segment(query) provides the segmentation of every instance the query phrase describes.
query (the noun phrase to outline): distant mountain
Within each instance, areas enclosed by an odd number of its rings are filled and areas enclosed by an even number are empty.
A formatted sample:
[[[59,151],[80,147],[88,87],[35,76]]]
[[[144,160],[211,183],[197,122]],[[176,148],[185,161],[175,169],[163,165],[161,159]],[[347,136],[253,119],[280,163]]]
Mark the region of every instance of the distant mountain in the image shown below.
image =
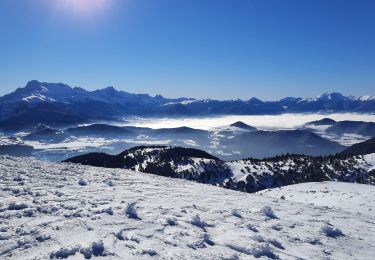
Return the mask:
[[[20,157],[27,157],[32,155],[33,150],[34,150],[32,146],[25,145],[21,144],[11,144],[7,145],[0,145],[0,155],[6,155]]]
[[[368,154],[375,153],[375,138],[372,138],[370,139],[360,143],[355,144],[347,149],[340,153],[340,155],[348,156],[349,155],[363,155]]]
[[[169,99],[159,96],[152,97],[146,94],[132,94],[122,91],[117,91],[112,86],[101,90],[91,91],[87,91],[81,88],[71,88],[70,86],[60,83],[46,83],[35,81],[29,81],[25,88],[20,88],[13,92],[0,98],[0,128],[7,130],[16,130],[24,128],[32,127],[38,124],[42,123],[54,126],[68,125],[93,121],[100,119],[113,119],[119,116],[130,115],[152,115],[161,112],[162,105],[172,102],[181,102],[189,99],[183,98],[173,99]]]
[[[22,102],[21,103],[11,104],[0,104],[0,129],[8,131],[14,131],[32,128],[40,124],[46,124],[52,126],[63,126],[74,125],[79,123],[88,122],[90,117],[80,114],[76,111],[75,111],[67,105],[59,103],[54,104],[50,103],[26,104]]]
[[[39,130],[31,133],[27,135],[23,138],[25,141],[35,141],[47,143],[55,143],[63,141],[64,139],[68,137],[63,131],[58,130],[50,128],[46,128],[46,129]]]
[[[82,88],[73,88],[63,83],[46,83],[33,80],[27,83],[24,88],[19,88],[13,92],[0,98],[0,129],[7,130],[18,130],[35,126],[40,123],[56,126],[73,125],[79,123],[95,122],[99,119],[115,119],[119,117],[130,115],[147,116],[189,116],[212,115],[256,115],[290,113],[321,112],[358,112],[375,113],[375,100],[371,95],[357,98],[344,96],[339,93],[326,93],[315,98],[296,98],[290,97],[275,101],[262,101],[256,98],[252,98],[248,100],[227,100],[223,101],[207,99],[199,100],[188,98],[167,99],[159,95],[152,97],[146,94],[133,94],[117,90],[112,87],[94,91],[87,91]]]
[[[96,136],[105,138],[106,137],[122,137],[129,136],[134,134],[133,132],[123,127],[114,126],[106,124],[93,124],[91,125],[83,126],[72,128],[65,130],[65,133],[76,136]]]
[[[248,159],[229,162],[225,162],[200,150],[175,147],[167,147],[161,146],[145,147],[136,147],[114,156],[101,153],[92,153],[72,158],[65,161],[66,162],[109,168],[121,168],[170,177],[187,179],[203,183],[217,185],[226,188],[248,192],[254,192],[268,188],[307,182],[316,182],[332,180],[338,181],[363,183],[375,185],[375,163],[370,155],[366,155],[354,157],[331,156],[327,157],[316,157],[292,155],[280,156],[263,160]]]
[[[373,137],[375,136],[375,123],[373,122],[353,121],[339,121],[341,122],[337,122],[330,127],[326,130],[329,133],[333,133],[337,135],[348,134],[356,134],[364,136]]]
[[[375,108],[375,103],[362,103],[358,100],[351,97],[346,97],[339,93],[335,92],[327,92],[315,98],[297,98],[291,99],[291,98],[282,101],[283,107],[289,112],[301,113],[302,112],[343,112],[350,111],[373,112]]]
[[[159,95],[152,97],[146,94],[133,94],[117,90],[112,87],[108,87],[100,90],[92,91],[86,91],[85,89],[77,87],[73,88],[65,84],[59,83],[51,83],[41,82],[33,80],[27,83],[27,85],[23,88],[19,88],[15,91],[0,98],[0,103],[5,104],[10,104],[17,103],[22,101],[30,104],[43,103],[61,103],[73,105],[90,101],[94,102],[98,102],[98,104],[117,105],[121,105],[121,103],[126,102],[129,104],[136,105],[157,104],[163,104],[169,102],[181,102],[189,99],[184,98],[174,99],[168,99]],[[138,102],[142,104],[137,104]]]
[[[235,127],[249,131],[255,131],[258,129],[254,127],[246,124],[240,121],[238,121],[234,123],[229,126]]]
[[[178,127],[176,128],[167,128],[155,129],[155,131],[153,131],[157,134],[168,135],[207,135],[208,133],[208,131],[199,129],[196,129],[188,127]]]
[[[328,118],[324,118],[320,120],[312,121],[305,124],[308,125],[312,125],[316,126],[327,125],[333,125],[337,122],[335,120]]]
[[[242,155],[246,157],[259,158],[272,157],[278,155],[290,153],[295,154],[309,155],[314,156],[334,154],[343,151],[346,147],[334,142],[326,139],[316,134],[306,130],[281,130],[277,131],[259,131],[247,132],[236,136],[230,139],[223,139],[221,145],[222,145],[228,148],[232,147],[233,149],[242,151]]]
[[[171,103],[164,105],[165,113],[169,113],[176,110],[176,108],[183,112],[183,114],[190,115],[251,115],[274,114],[279,114],[285,112],[282,106],[277,102],[264,102],[257,99],[253,98],[247,101],[239,100],[225,100],[223,101],[207,99],[203,100],[196,100],[192,102],[185,102]]]

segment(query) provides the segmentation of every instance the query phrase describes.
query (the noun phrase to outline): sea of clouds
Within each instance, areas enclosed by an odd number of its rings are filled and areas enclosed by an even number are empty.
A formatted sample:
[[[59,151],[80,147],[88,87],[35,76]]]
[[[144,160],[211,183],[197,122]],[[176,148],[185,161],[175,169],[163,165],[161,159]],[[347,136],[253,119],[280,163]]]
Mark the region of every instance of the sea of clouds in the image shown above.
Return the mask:
[[[136,117],[130,118],[126,118],[124,123],[122,125],[141,127],[147,127],[156,129],[161,128],[172,128],[184,126],[194,128],[208,130],[218,127],[229,125],[237,121],[241,121],[247,124],[263,130],[292,129],[298,128],[311,121],[318,120],[328,117],[337,121],[349,120],[358,121],[375,122],[375,114],[365,114],[343,113],[341,114],[293,114],[271,115],[257,115],[235,116],[216,116],[204,117],[162,118],[142,118]]]

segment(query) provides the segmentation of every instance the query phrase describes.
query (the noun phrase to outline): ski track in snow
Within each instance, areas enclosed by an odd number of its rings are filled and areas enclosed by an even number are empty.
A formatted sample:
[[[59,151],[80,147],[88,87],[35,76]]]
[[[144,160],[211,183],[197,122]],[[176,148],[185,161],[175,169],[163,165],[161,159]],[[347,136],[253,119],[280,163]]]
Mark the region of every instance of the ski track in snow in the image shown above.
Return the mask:
[[[175,179],[118,169],[106,169],[67,164],[57,164],[26,158],[17,158],[1,156],[0,164],[0,259],[86,259],[99,257],[99,259],[244,259],[373,259],[375,252],[375,216],[374,211],[316,205],[253,194],[242,193],[179,179]],[[362,196],[363,189],[350,188],[346,190],[356,189],[354,196]],[[324,183],[329,189],[331,183]],[[371,187],[373,193],[375,188]]]

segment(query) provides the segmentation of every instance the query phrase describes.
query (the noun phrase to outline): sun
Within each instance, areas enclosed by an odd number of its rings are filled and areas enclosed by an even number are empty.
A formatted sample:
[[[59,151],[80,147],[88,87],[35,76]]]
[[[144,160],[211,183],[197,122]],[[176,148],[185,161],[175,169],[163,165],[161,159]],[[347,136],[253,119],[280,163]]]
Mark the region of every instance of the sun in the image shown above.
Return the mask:
[[[111,0],[55,0],[58,7],[65,11],[83,15],[93,14],[102,11],[109,5]]]

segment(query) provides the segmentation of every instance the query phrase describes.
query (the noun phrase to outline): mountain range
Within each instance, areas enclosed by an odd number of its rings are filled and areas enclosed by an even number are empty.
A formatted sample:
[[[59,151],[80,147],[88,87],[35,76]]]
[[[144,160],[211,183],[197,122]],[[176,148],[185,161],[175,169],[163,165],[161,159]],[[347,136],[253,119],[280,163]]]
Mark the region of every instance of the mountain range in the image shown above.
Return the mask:
[[[133,94],[117,90],[111,86],[100,90],[90,91],[77,87],[73,88],[65,84],[59,83],[47,83],[34,80],[27,83],[26,87],[20,88],[9,94],[0,97],[0,129],[7,130],[18,130],[32,127],[38,124],[47,124],[52,126],[71,125],[99,120],[113,120],[120,117],[133,115],[140,116],[182,116],[223,115],[257,115],[291,113],[334,112],[348,112],[375,113],[375,96],[347,97],[339,93],[326,93],[314,98],[287,97],[278,101],[262,101],[256,98],[252,98],[248,100],[226,100],[222,101],[209,99],[199,100],[191,98],[177,98],[171,99],[158,95],[153,97],[146,94]]]

